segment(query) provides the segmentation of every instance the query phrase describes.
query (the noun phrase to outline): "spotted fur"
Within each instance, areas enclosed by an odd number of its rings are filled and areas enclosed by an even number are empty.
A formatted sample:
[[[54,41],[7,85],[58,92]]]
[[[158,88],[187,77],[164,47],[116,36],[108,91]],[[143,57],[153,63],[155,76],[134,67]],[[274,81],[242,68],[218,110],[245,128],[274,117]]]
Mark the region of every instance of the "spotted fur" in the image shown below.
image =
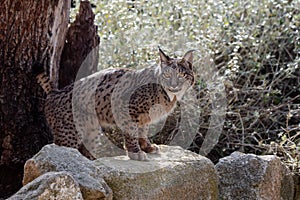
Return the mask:
[[[42,87],[46,94],[48,94],[53,91],[53,87],[50,81],[49,77],[46,73],[42,73],[38,75],[37,78],[38,82]]]
[[[155,144],[151,144],[147,137],[149,125],[153,124],[167,117],[172,111],[176,105],[176,103],[193,84],[194,80],[192,65],[193,56],[192,51],[187,52],[182,59],[169,58],[162,50],[159,51],[161,64],[152,66],[140,70],[120,69],[111,69],[103,70],[80,80],[58,91],[52,89],[47,77],[43,75],[37,76],[38,81],[44,89],[47,94],[45,109],[45,114],[54,136],[54,140],[55,144],[76,148],[80,150],[84,155],[91,159],[97,157],[93,152],[97,145],[97,136],[102,133],[98,125],[103,128],[116,126],[121,129],[125,148],[129,157],[135,160],[147,160],[146,153],[159,153],[159,149]]]

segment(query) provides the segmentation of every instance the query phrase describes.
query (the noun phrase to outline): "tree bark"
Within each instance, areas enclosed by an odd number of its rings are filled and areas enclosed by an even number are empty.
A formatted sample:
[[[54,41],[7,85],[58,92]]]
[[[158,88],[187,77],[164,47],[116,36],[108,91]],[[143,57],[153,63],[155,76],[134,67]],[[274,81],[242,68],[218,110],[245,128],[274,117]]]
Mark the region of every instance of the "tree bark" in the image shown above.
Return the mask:
[[[81,71],[80,77],[84,77],[89,75],[97,71],[98,60],[98,56],[100,39],[97,33],[97,26],[94,25],[94,20],[95,16],[92,10],[90,2],[86,1],[81,1],[79,11],[74,22],[70,26],[67,33],[65,46],[64,46],[61,58],[59,76],[59,89],[74,82],[75,78],[76,80],[77,73],[83,62],[84,62],[84,70]]]
[[[64,44],[69,16],[70,0],[42,0],[38,1],[34,0],[3,0],[0,5],[0,157],[0,197],[7,197],[21,187],[21,183],[23,174],[23,165],[25,161],[39,151],[41,147],[50,142],[52,138],[41,108],[43,107],[43,93],[37,84],[32,72],[32,67],[45,68],[48,72],[52,80],[58,80],[58,72],[62,48]]]

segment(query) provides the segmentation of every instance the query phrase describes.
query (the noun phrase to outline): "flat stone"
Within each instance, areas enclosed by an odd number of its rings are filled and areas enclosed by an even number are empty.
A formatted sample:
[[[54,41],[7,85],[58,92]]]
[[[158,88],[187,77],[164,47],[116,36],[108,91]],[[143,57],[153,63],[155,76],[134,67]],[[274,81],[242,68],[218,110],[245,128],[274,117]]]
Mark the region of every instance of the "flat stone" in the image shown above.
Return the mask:
[[[186,199],[190,200],[197,199],[201,199],[205,200],[210,199],[218,199],[218,178],[213,164],[209,159],[194,153],[175,146],[166,146],[160,145],[161,155],[153,154],[148,154],[149,161],[140,161],[130,160],[127,156],[107,157],[98,159],[94,161],[95,165],[103,170],[105,167],[104,179],[113,191],[114,195],[114,199],[123,200],[128,199],[141,199],[146,200],[150,199],[179,200]]]

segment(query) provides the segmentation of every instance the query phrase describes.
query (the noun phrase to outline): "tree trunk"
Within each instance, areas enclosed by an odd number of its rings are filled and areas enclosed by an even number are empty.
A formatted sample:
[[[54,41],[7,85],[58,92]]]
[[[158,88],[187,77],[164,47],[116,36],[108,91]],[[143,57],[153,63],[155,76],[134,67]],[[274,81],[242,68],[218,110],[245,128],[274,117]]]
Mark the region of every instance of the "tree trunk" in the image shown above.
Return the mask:
[[[65,41],[65,37],[69,15],[70,0],[54,0],[50,1],[46,0],[3,0],[0,5],[0,156],[0,197],[6,197],[20,188],[21,184],[24,162],[40,150],[40,148],[51,141],[51,135],[42,111],[43,103],[43,94],[32,73],[32,67],[45,68],[48,72],[52,80],[57,80],[61,53]]]
[[[94,20],[95,16],[92,10],[90,2],[86,1],[81,1],[80,6],[79,13],[77,14],[76,19],[71,25],[68,30],[66,38],[66,43],[63,50],[61,58],[59,74],[59,89],[74,82],[75,78],[76,80],[77,73],[83,62],[85,59],[84,66],[84,70],[81,70],[82,74],[80,74],[80,77],[84,77],[89,75],[97,71],[98,60],[98,56],[100,39],[97,33],[97,26],[94,25]]]

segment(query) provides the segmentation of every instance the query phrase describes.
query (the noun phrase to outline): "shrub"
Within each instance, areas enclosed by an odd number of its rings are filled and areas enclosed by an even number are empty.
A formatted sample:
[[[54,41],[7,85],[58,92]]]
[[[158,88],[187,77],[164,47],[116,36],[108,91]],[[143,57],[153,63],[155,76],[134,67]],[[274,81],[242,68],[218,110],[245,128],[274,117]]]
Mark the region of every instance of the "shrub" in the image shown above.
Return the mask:
[[[157,46],[161,46],[165,50],[175,56],[180,55],[191,48],[196,50],[195,70],[197,74],[197,81],[194,89],[198,92],[199,104],[201,108],[201,124],[197,135],[190,149],[199,152],[201,146],[210,127],[209,121],[213,115],[212,109],[213,101],[225,98],[219,95],[220,83],[226,94],[227,107],[225,112],[218,114],[226,119],[219,122],[222,127],[222,133],[216,146],[207,156],[215,161],[237,150],[249,153],[278,155],[296,173],[300,173],[300,95],[300,72],[299,68],[300,58],[300,35],[299,31],[300,23],[299,1],[260,0],[246,1],[233,0],[223,1],[219,0],[215,1],[209,0],[200,2],[196,0],[181,1],[177,0],[131,1],[104,1],[92,1],[95,5],[96,20],[101,38],[99,68],[116,67],[145,67],[152,60],[157,60]]]

